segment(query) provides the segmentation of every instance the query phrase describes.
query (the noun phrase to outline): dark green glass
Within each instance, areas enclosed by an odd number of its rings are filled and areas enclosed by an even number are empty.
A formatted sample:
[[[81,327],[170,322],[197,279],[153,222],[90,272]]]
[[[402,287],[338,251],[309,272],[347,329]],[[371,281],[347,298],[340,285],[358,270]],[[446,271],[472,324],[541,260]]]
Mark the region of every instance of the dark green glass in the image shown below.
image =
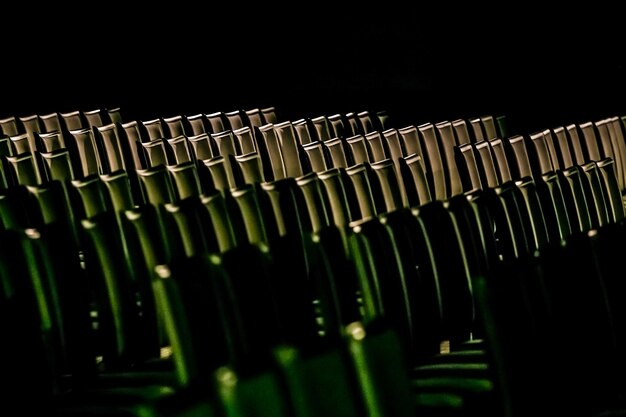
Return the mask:
[[[259,372],[243,377],[235,373],[232,369],[225,367],[219,369],[216,373],[216,384],[222,413],[230,417],[242,417],[246,416],[259,417],[271,415],[278,417],[286,417],[291,415],[288,404],[288,400],[281,384],[278,376],[275,372],[269,371]]]
[[[389,239],[394,242],[396,262],[402,269],[405,278],[403,282],[398,282],[404,286],[404,291],[409,303],[407,313],[410,314],[412,338],[406,346],[406,351],[410,364],[420,363],[440,352],[440,343],[444,339],[442,331],[442,306],[438,270],[431,242],[422,220],[412,214],[410,210],[398,210],[381,216],[380,220]],[[387,257],[395,254],[387,252]]]
[[[453,347],[470,339],[474,327],[475,313],[474,300],[472,296],[472,278],[458,227],[452,215],[441,202],[432,202],[414,210],[414,214],[422,221],[430,240],[432,251],[437,267],[439,289],[441,296],[444,340],[449,340]]]
[[[29,193],[26,186],[13,186],[0,192],[0,219],[3,229],[9,229],[20,230],[35,226],[35,221],[39,218],[39,213],[32,207]]]
[[[179,385],[201,384],[206,387],[210,382],[214,371],[223,366],[239,364],[245,349],[243,329],[229,278],[221,266],[220,258],[215,255],[201,255],[172,263],[171,266],[160,265],[155,268],[154,285],[156,296],[163,313],[167,335],[173,350],[173,358]]]
[[[412,416],[416,414],[406,372],[406,366],[402,349],[393,333],[388,331],[378,331],[374,329],[368,329],[360,323],[353,323],[346,327],[347,350],[353,367],[356,380],[361,393],[366,415],[377,415]]]
[[[146,341],[156,342],[156,337],[149,337],[150,332],[156,336],[156,327],[145,326],[140,317],[140,309],[137,304],[132,272],[126,260],[116,217],[112,212],[105,212],[81,221],[86,237],[86,245],[84,249],[86,270],[90,281],[94,287],[98,313],[98,332],[101,338],[99,349],[105,365],[109,370],[119,367],[125,367],[158,353],[159,346],[154,344],[152,353],[144,349]]]
[[[5,359],[2,364],[2,372],[8,383],[4,389],[4,407],[8,410],[22,410],[22,412],[49,413],[52,409],[53,394],[55,389],[53,354],[51,348],[49,330],[40,314],[40,309],[37,303],[36,291],[32,284],[31,275],[23,231],[14,231],[2,230],[0,234],[0,313],[0,328],[5,338],[13,342],[0,344],[0,352]],[[28,396],[34,401],[23,401],[24,396]]]
[[[407,277],[399,256],[399,250],[386,229],[382,226],[377,218],[351,223],[352,234],[348,238],[351,256],[355,264],[359,285],[359,295],[362,300],[363,310],[363,322],[367,324],[382,319],[398,332],[406,349],[414,343],[413,336],[412,314],[408,290]]]
[[[166,212],[171,217],[182,242],[186,256],[189,257],[210,252],[218,252],[219,248],[215,233],[212,228],[212,224],[200,200],[197,196],[192,196],[174,203],[169,203],[164,206]]]

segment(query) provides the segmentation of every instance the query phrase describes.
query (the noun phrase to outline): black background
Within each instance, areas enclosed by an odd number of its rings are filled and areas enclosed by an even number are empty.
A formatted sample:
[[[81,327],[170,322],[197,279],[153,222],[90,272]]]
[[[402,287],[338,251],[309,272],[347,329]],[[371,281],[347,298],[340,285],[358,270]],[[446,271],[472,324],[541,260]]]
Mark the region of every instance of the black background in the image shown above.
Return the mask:
[[[277,6],[233,4],[228,9],[204,6],[159,7],[156,3],[136,12],[111,4],[75,17],[65,13],[65,19],[49,15],[47,9],[21,17],[14,27],[4,30],[1,69],[0,116],[42,114],[50,112],[120,107],[126,120],[275,106],[282,120],[361,110],[388,110],[398,126],[493,114],[506,114],[514,128],[522,133],[541,128],[626,114],[626,52],[619,13],[615,10],[584,10],[576,16],[548,15],[539,10],[480,11],[477,17],[448,4],[435,11],[420,10],[412,4],[400,7],[382,4],[376,7],[362,5],[349,10],[306,4],[298,12]]]

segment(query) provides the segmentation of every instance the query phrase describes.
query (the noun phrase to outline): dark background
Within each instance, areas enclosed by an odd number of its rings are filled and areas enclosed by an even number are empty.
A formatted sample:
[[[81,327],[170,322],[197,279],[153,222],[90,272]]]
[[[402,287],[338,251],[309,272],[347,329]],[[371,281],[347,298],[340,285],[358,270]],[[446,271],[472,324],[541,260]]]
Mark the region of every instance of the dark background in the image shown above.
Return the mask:
[[[426,12],[412,5],[400,7],[382,4],[374,8],[365,5],[341,12],[332,7],[305,4],[303,11],[288,11],[278,7],[231,5],[230,10],[183,7],[159,8],[156,4],[138,12],[107,6],[79,17],[62,19],[49,16],[45,10],[21,20],[19,25],[5,31],[1,65],[0,117],[120,107],[126,120],[275,106],[282,120],[360,110],[388,110],[397,126],[504,113],[518,133],[528,133],[535,129],[626,114],[626,52],[621,22],[617,10],[583,11],[576,16],[547,16],[541,11],[506,10],[495,17],[493,11],[480,11],[481,19],[446,5],[439,10]]]

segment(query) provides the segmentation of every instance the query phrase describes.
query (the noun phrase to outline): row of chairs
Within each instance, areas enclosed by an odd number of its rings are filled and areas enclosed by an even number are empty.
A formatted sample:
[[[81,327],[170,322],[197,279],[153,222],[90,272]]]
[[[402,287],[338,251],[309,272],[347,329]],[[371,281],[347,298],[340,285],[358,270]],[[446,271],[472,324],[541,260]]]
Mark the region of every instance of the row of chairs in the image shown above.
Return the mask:
[[[24,327],[30,331],[37,330],[28,340],[36,340],[37,331],[42,330],[54,349],[50,349],[54,357],[50,363],[55,367],[37,367],[39,373],[29,375],[30,379],[37,375],[46,383],[40,393],[46,399],[45,392],[52,386],[51,392],[56,394],[52,400],[64,399],[68,383],[72,393],[80,389],[81,396],[85,396],[84,383],[87,388],[103,383],[100,377],[97,382],[92,381],[95,374],[106,379],[111,377],[111,371],[123,370],[126,380],[130,369],[154,359],[163,343],[161,334],[168,326],[168,312],[180,325],[168,330],[169,339],[165,344],[173,344],[179,355],[186,350],[175,344],[177,339],[172,331],[181,332],[185,326],[175,312],[188,302],[171,303],[169,299],[177,289],[159,291],[158,283],[156,293],[161,294],[162,314],[166,316],[160,320],[155,317],[154,306],[157,302],[151,290],[150,275],[157,262],[175,263],[176,259],[193,258],[193,251],[198,251],[198,265],[211,265],[193,239],[206,231],[197,228],[200,224],[193,224],[191,229],[183,229],[179,241],[175,238],[177,230],[166,234],[164,229],[179,221],[194,220],[185,217],[193,213],[183,208],[182,216],[175,213],[184,205],[195,211],[199,200],[185,197],[180,200],[183,205],[166,207],[164,199],[155,204],[138,207],[131,201],[129,183],[124,181],[126,174],[122,172],[116,174],[99,176],[89,175],[80,180],[72,176],[71,164],[90,166],[88,153],[78,153],[80,161],[70,161],[64,165],[51,166],[52,180],[40,185],[39,181],[29,182],[35,176],[23,174],[28,170],[16,168],[30,167],[34,172],[33,153],[17,157],[31,161],[30,165],[16,165],[13,156],[6,157],[19,184],[15,184],[5,190],[3,225],[9,235],[15,230],[30,230],[26,238],[36,239],[44,254],[54,248],[62,252],[63,256],[45,256],[49,265],[55,265],[52,271],[33,271],[21,257],[9,258],[16,262],[15,270],[22,274],[13,273],[5,277],[7,281],[23,279],[28,276],[31,281],[49,281],[38,294],[39,282],[33,287],[38,298],[29,301],[37,302],[41,309],[55,310],[55,316],[41,329]],[[177,365],[178,385],[186,386],[193,380],[209,378],[216,369],[215,364],[237,365],[244,360],[251,363],[254,356],[267,354],[268,347],[277,344],[277,334],[273,326],[272,297],[262,280],[276,280],[276,263],[285,274],[294,272],[285,270],[287,263],[269,262],[260,247],[248,247],[251,243],[262,244],[260,229],[266,227],[254,213],[254,195],[244,191],[240,199],[245,224],[241,221],[236,228],[224,224],[229,221],[222,194],[218,192],[205,195],[200,203],[206,206],[206,213],[215,216],[215,228],[228,227],[221,232],[208,234],[207,239],[219,238],[222,249],[212,247],[211,252],[229,252],[233,270],[230,276],[245,281],[236,295],[245,298],[245,325],[247,344],[236,344],[237,361],[230,355],[221,358],[217,351],[229,341],[221,328],[214,329],[217,340],[206,346],[210,352],[216,351],[205,366],[179,366],[184,362],[174,361]],[[344,372],[346,394],[328,402],[331,397],[325,395],[320,407],[336,407],[342,403],[347,404],[332,412],[360,414],[366,405],[360,399],[359,380],[342,358],[336,366],[340,377]],[[311,305],[313,300],[294,297],[296,293],[287,290],[306,283],[291,283],[284,277],[284,288],[278,286],[284,294],[282,299],[283,309],[290,306],[297,312],[297,301],[301,303],[300,311]],[[150,200],[156,195],[165,195],[168,187],[146,181],[146,194]],[[193,338],[195,349],[200,349],[198,341],[206,338],[206,322],[200,322],[194,331],[201,339]],[[306,325],[303,320],[288,327],[294,335],[304,334],[308,339],[314,334],[303,331]],[[365,331],[355,323],[349,333],[356,346],[362,339]],[[263,376],[263,394],[271,392],[273,379]],[[336,362],[342,351],[332,351],[329,358],[314,359]],[[193,308],[204,309],[208,298],[200,297]],[[209,270],[192,270],[203,281]],[[277,186],[274,194],[282,198],[285,184]],[[236,327],[238,314],[228,319],[227,325]],[[274,414],[284,407],[280,402],[273,402]],[[325,367],[323,378],[329,378],[328,372],[335,372],[332,367]],[[193,296],[193,290],[202,290],[207,285],[200,282],[200,288],[193,289],[185,297]],[[204,352],[194,357],[200,362],[206,362]],[[77,403],[84,405],[72,395],[70,410]],[[220,290],[218,300],[227,300],[227,294]],[[25,236],[18,232],[14,238],[21,242]],[[285,320],[292,314],[290,308],[282,315]],[[261,272],[271,267],[273,273],[266,276]],[[161,225],[162,215],[170,216],[169,211],[173,214]],[[62,277],[74,277],[71,283],[64,282]],[[310,293],[310,288],[295,288],[301,292]],[[97,318],[91,323],[85,319],[95,314]],[[193,261],[181,262],[186,270]],[[106,374],[97,371],[94,366],[107,370]],[[95,340],[84,336],[95,332]],[[159,267],[158,272],[165,274],[166,267]],[[18,393],[25,385],[16,384]],[[94,298],[95,308],[87,303]],[[28,299],[26,287],[21,294]],[[75,138],[78,133],[74,130],[69,133]],[[292,227],[285,219],[284,227]],[[32,406],[41,407],[43,403],[38,402]],[[140,264],[146,261],[145,272]],[[60,151],[69,153],[66,149],[59,147]],[[288,251],[289,245],[285,244],[284,252]],[[164,380],[172,384],[171,377]],[[323,391],[328,395],[329,386]],[[122,209],[126,219],[122,221]],[[224,375],[233,375],[223,370]]]
[[[469,190],[484,188],[481,194],[498,201],[498,209],[491,212],[496,236],[496,253],[499,260],[483,273],[474,274],[473,286],[486,329],[486,335],[499,386],[505,396],[505,408],[510,415],[557,414],[588,415],[620,406],[623,387],[616,376],[621,371],[620,346],[623,336],[619,325],[622,321],[619,292],[620,284],[616,274],[611,272],[617,266],[618,252],[624,243],[622,190],[617,179],[622,172],[613,158],[619,158],[623,140],[621,120],[612,118],[594,124],[572,125],[567,128],[568,133],[560,137],[559,152],[554,150],[552,131],[562,134],[565,129],[546,130],[526,136],[514,136],[504,140],[497,139],[456,147],[458,168]],[[604,135],[605,153],[593,152],[600,146],[588,129],[583,141],[576,135],[577,131],[608,124],[615,129],[611,135]],[[564,342],[567,346],[552,353],[550,344]],[[471,199],[472,190],[463,194]]]
[[[484,329],[475,307],[488,297],[476,299],[473,282],[502,269],[503,262],[515,264],[583,233],[620,223],[624,213],[613,160],[606,159],[555,170],[545,135],[504,139],[486,138],[506,135],[502,117],[496,128],[492,117],[391,130],[377,114],[378,121],[333,138],[310,126],[332,126],[328,117],[258,126],[246,136],[230,132],[204,133],[205,147],[216,151],[203,160],[188,136],[140,141],[128,153],[111,151],[115,146],[98,145],[92,130],[71,130],[78,153],[61,146],[51,150],[66,155],[50,165],[41,148],[6,158],[13,183],[4,192],[1,216],[9,240],[6,261],[15,272],[6,272],[5,280],[28,279],[37,316],[32,318],[55,348],[40,347],[45,353],[32,366],[55,389],[42,388],[64,413],[85,412],[86,404],[103,407],[113,394],[100,388],[96,395],[84,388],[159,384],[157,403],[124,399],[110,411],[152,404],[156,413],[168,409],[167,401],[230,415],[412,415],[416,404],[422,413],[451,409],[493,411],[513,405],[501,391],[508,373],[493,375],[492,364],[501,365],[479,339],[484,333],[493,339],[487,346],[498,346],[498,335]],[[146,156],[139,170],[124,171],[110,161]],[[159,141],[166,151],[140,153],[144,144]],[[49,255],[43,265],[29,266],[33,251]],[[33,181],[39,156],[48,181]],[[119,140],[121,123],[112,127],[118,150],[133,140]],[[174,350],[171,360],[159,360],[163,346]],[[80,135],[87,135],[94,151],[81,147]],[[167,369],[173,362],[176,378]]]

